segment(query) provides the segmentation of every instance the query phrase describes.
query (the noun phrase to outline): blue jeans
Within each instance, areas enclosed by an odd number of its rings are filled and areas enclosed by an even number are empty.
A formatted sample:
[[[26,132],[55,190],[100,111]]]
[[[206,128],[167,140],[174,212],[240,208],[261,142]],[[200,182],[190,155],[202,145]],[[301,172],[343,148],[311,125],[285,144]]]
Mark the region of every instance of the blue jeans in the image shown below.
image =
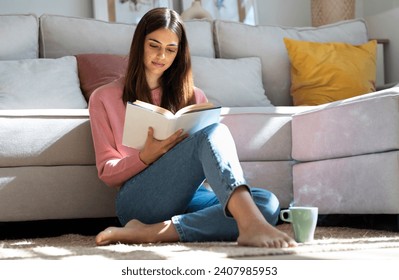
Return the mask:
[[[228,201],[235,188],[242,185],[248,186],[238,159],[235,144],[228,128],[222,124],[213,124],[190,136],[169,151],[146,169],[129,180],[120,188],[116,200],[116,209],[117,215],[122,225],[133,219],[137,219],[146,224],[151,224],[171,220],[182,242],[219,241],[236,241],[238,234],[237,224],[230,214],[226,207]],[[257,188],[248,188],[255,202],[268,222],[275,225],[277,222],[280,209],[278,199],[269,191]],[[205,178],[213,190],[206,189],[203,185]]]

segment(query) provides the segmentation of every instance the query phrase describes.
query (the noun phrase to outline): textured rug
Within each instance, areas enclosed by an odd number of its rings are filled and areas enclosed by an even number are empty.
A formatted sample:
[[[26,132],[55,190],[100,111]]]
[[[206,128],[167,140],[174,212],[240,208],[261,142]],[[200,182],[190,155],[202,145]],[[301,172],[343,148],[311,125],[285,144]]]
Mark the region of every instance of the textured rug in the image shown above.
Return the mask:
[[[314,253],[377,249],[382,248],[399,248],[399,233],[387,231],[336,227],[317,227],[314,242],[300,244],[296,248],[277,249],[242,247],[233,242],[182,243],[134,245],[118,244],[99,247],[95,246],[94,237],[77,234],[67,234],[54,237],[11,240],[0,240],[0,259],[5,260],[57,259],[74,259],[78,258],[87,259],[147,260],[182,259],[193,257],[207,259],[217,259],[246,258],[250,257],[259,258],[263,256]],[[288,224],[278,225],[278,228],[292,235],[291,226]]]

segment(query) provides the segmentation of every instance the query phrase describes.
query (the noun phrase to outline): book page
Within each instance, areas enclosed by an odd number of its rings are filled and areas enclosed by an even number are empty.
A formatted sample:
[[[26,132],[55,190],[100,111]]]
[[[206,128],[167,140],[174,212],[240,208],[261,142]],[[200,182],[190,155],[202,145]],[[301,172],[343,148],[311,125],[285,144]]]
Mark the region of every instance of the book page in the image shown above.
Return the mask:
[[[176,112],[175,116],[180,116],[186,113],[188,113],[205,110],[210,109],[215,107],[212,103],[206,102],[208,103],[201,103],[190,105],[187,106],[183,108]]]
[[[202,103],[189,105],[181,109],[174,114],[170,111],[166,109],[156,105],[145,102],[138,100],[137,100],[131,104],[159,113],[168,117],[168,118],[172,118],[172,116],[176,116],[176,117],[186,113],[209,109],[215,107],[212,103],[206,102],[208,103]]]
[[[192,112],[187,113],[182,115],[176,119],[176,124],[174,128],[175,132],[179,129],[184,129],[184,132],[190,134],[190,135],[212,124],[220,121],[220,116],[221,108],[220,107],[207,110],[203,110]]]
[[[158,113],[166,116],[169,118],[174,118],[174,114],[168,110],[166,109],[152,104],[138,100],[137,100],[131,104],[138,106],[139,106]]]

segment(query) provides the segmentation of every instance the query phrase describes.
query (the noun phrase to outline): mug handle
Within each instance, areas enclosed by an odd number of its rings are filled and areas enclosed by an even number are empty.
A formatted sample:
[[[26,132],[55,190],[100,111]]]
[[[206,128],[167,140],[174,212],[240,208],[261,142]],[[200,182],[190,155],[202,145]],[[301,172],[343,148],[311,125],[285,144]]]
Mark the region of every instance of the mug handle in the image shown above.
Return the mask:
[[[280,213],[280,219],[286,222],[290,222],[291,224],[292,220],[291,211],[288,209],[284,210],[281,210]],[[287,214],[287,216],[285,219],[284,214]]]

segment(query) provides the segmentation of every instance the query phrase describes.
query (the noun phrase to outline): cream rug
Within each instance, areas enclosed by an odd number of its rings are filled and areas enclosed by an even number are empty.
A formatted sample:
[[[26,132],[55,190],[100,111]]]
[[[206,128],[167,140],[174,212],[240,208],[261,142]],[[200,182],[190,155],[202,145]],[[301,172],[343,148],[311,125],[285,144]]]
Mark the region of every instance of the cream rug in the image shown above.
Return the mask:
[[[54,259],[74,259],[78,258],[87,259],[146,260],[183,259],[192,257],[206,259],[215,259],[246,258],[250,257],[259,258],[263,256],[295,254],[299,255],[309,253],[332,252],[356,250],[365,250],[383,248],[399,248],[399,233],[395,232],[375,230],[332,227],[318,227],[315,234],[315,240],[310,243],[300,244],[297,248],[277,249],[242,247],[233,242],[182,243],[135,245],[118,244],[99,247],[95,246],[94,237],[75,234],[62,235],[57,237],[13,240],[0,240],[0,259],[9,260]],[[278,228],[292,235],[290,224],[278,225]]]

